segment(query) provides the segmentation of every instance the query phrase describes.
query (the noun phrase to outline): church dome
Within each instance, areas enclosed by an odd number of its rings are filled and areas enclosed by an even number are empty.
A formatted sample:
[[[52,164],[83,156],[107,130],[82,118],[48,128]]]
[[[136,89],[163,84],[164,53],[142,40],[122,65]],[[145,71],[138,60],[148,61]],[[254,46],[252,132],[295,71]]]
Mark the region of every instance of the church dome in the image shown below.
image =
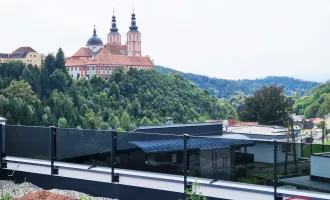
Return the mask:
[[[97,37],[95,26],[94,27],[93,36],[89,38],[87,42],[87,46],[103,46],[103,42],[101,38]]]

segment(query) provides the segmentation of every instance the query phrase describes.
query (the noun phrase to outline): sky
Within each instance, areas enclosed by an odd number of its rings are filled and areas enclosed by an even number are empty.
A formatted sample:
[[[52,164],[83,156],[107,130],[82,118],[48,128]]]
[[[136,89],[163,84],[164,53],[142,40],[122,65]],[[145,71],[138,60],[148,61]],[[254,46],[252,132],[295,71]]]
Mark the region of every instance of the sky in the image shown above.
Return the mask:
[[[122,42],[126,43],[126,34],[129,28],[133,4],[137,20],[137,24],[142,35],[142,53],[151,57],[156,64],[186,72],[228,79],[252,79],[270,76],[289,76],[301,79],[322,82],[330,79],[330,0],[324,0],[165,0],[88,0],[0,0],[0,53],[10,53],[20,46],[30,46],[40,53],[56,52],[60,46],[68,57],[74,54],[80,47],[85,46],[88,39],[92,34],[95,23],[98,35],[105,42],[111,26],[111,19],[114,6],[117,19],[117,26],[122,36]]]

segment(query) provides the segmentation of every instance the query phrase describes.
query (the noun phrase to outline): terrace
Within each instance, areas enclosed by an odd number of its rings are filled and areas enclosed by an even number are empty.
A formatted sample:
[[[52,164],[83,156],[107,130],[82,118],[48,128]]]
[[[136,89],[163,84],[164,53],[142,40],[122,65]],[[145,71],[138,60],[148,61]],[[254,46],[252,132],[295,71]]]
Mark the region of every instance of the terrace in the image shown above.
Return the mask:
[[[274,162],[259,162],[263,155],[251,152],[262,140],[255,140],[243,134],[222,134],[222,123],[203,123],[198,124],[152,127],[142,127],[133,132],[124,132],[72,129],[66,129],[51,127],[35,127],[2,125],[1,159],[1,179],[13,180],[17,182],[28,181],[47,189],[57,188],[62,189],[77,190],[91,195],[122,199],[183,199],[185,189],[189,188],[196,179],[201,185],[200,191],[210,199],[273,199],[283,199],[299,196],[311,199],[329,199],[330,192],[309,188],[297,187],[293,189],[288,187],[287,178],[312,176],[314,167],[309,167],[318,152],[312,152],[311,157],[302,155],[303,150],[311,144],[278,142],[263,139],[264,146],[259,146],[261,152],[273,152],[268,159]],[[293,146],[300,147],[296,162],[291,158]],[[278,162],[281,154],[288,155],[287,162]],[[314,161],[315,166],[321,165]]]

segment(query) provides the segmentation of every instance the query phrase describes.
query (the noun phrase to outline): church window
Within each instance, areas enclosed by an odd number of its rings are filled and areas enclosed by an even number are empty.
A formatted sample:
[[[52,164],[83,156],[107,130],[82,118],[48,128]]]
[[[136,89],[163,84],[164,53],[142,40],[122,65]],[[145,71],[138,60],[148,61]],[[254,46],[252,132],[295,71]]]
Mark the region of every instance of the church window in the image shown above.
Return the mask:
[[[129,50],[132,50],[132,47],[130,42],[129,45]]]
[[[110,42],[112,42],[112,36],[110,36]]]
[[[130,33],[129,35],[129,41],[131,41],[132,40],[131,35]]]
[[[119,40],[119,36],[117,36],[117,42],[119,42],[120,38]]]
[[[136,38],[136,40],[139,41],[139,35],[137,33]]]

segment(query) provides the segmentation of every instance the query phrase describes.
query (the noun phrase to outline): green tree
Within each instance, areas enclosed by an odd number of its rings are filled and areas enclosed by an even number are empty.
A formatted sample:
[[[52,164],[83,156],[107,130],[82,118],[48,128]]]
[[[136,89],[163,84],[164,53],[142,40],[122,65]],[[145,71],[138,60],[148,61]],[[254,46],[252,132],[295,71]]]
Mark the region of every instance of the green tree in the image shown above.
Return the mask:
[[[48,73],[48,77],[50,75],[56,70],[55,59],[53,54],[48,54],[45,59],[44,63],[44,67],[46,67],[48,71],[49,75]]]
[[[57,53],[56,55],[55,62],[55,66],[57,69],[61,69],[61,70],[65,71],[66,67],[65,69],[65,56],[63,51],[62,48],[59,48]]]
[[[2,95],[0,95],[0,116],[4,116],[4,115],[7,110],[7,108],[9,104],[9,100],[5,97]]]
[[[58,89],[60,91],[64,92],[66,90],[66,86],[68,85],[69,80],[67,78],[66,74],[60,69],[56,69],[50,77],[49,76],[51,87],[53,90]]]
[[[58,123],[57,124],[59,128],[66,128],[67,126],[67,120],[64,118],[59,118]]]
[[[131,121],[129,115],[128,116],[127,112],[123,112],[120,122],[121,126],[125,131],[129,131],[131,126]]]
[[[145,116],[141,119],[140,124],[142,126],[148,126],[152,125],[152,123],[149,118],[148,118]]]
[[[10,85],[5,89],[4,88],[1,92],[6,98],[11,99],[17,98],[21,99],[29,104],[33,103],[33,102],[38,100],[38,97],[37,97],[29,84],[23,81],[12,81]]]
[[[114,82],[112,82],[110,86],[109,94],[112,95],[114,95],[117,100],[118,100],[120,95],[120,91],[118,85]]]
[[[251,121],[256,121],[262,124],[270,123],[273,124],[283,124],[283,119],[287,118],[290,113],[291,113],[293,102],[292,98],[285,96],[284,92],[283,87],[279,87],[275,85],[269,86],[264,86],[253,93],[253,95],[246,97],[245,102],[245,106],[240,117],[244,120]]]

